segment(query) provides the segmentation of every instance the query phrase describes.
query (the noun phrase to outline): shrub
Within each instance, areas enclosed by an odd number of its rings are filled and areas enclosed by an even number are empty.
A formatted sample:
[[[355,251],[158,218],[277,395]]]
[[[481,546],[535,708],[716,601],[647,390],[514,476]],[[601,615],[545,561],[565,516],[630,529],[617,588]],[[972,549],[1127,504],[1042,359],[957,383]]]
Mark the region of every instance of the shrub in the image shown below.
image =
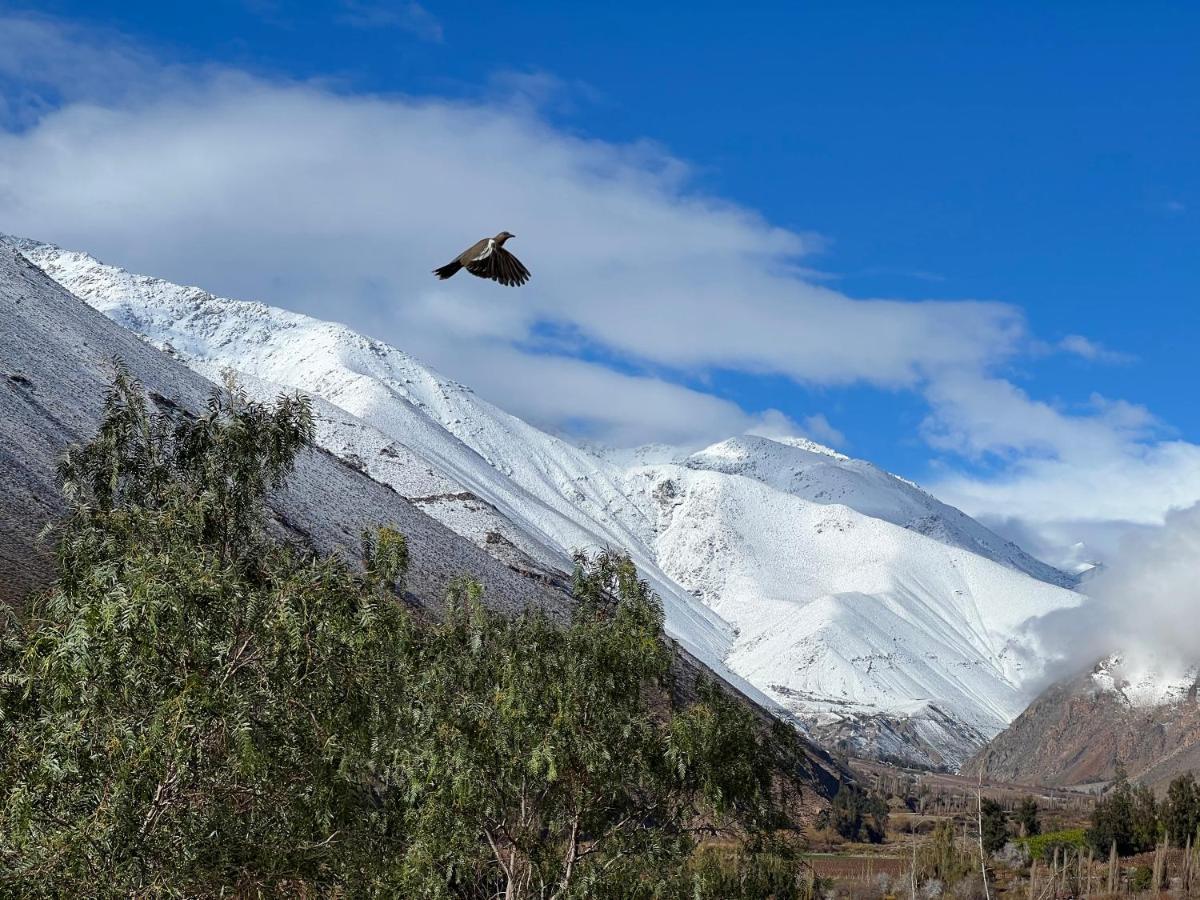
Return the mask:
[[[928,841],[917,850],[916,878],[922,882],[933,881],[946,885],[952,885],[978,871],[979,862],[977,849],[973,850],[960,847],[956,838],[954,826],[951,822],[938,822]]]
[[[1078,828],[1038,834],[1031,837],[1019,839],[1018,843],[1027,849],[1031,857],[1041,861],[1047,861],[1052,859],[1056,850],[1062,851],[1069,848],[1074,851],[1085,850],[1088,846],[1087,832],[1082,828]]]
[[[1039,817],[1039,809],[1036,799],[1031,796],[1025,796],[1017,805],[1014,816],[1022,837],[1030,837],[1038,835],[1042,829]]]
[[[1153,880],[1153,871],[1152,867],[1144,865],[1138,865],[1133,868],[1129,877],[1129,887],[1131,892],[1136,893],[1142,893],[1150,890]]]
[[[1007,816],[1002,806],[994,800],[985,798],[980,801],[980,810],[979,814],[981,829],[981,839],[984,850],[987,854],[994,854],[1003,848],[1008,841]]]

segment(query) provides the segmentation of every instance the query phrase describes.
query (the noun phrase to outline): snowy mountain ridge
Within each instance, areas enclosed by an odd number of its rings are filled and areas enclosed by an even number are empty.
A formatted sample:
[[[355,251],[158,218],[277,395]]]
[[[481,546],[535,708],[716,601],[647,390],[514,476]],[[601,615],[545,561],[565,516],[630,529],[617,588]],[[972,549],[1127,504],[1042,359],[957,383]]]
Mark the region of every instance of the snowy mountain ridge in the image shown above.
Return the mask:
[[[511,566],[552,574],[568,569],[573,548],[624,548],[663,599],[668,631],[706,663],[731,670],[767,705],[776,704],[818,732],[866,750],[929,765],[954,766],[1021,712],[1042,666],[1042,649],[1025,626],[1031,617],[1079,603],[1072,580],[903,479],[804,439],[737,436],[692,453],[662,446],[630,451],[589,450],[539,431],[397,349],[337,325],[254,302],[230,300],[108,266],[87,255],[31,241],[13,241],[30,260],[95,308],[210,378],[231,367],[251,390],[268,396],[284,388],[303,390],[317,398],[318,442]]]
[[[1164,659],[1150,661],[1144,656],[1126,658],[1121,654],[1112,654],[1099,662],[1090,674],[1090,679],[1098,690],[1113,694],[1131,708],[1144,710],[1179,702],[1194,696],[1200,673],[1200,665],[1171,664]]]

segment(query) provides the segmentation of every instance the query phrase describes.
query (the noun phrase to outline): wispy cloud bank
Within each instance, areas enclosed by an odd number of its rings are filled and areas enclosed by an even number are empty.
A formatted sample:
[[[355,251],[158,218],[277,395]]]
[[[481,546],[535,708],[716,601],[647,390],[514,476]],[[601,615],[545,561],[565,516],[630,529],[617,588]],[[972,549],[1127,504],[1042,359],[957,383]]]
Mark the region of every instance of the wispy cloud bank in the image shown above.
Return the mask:
[[[593,406],[570,417],[627,422],[619,437],[657,437],[652,410],[664,421],[687,419],[662,404],[693,397],[692,437],[713,436],[733,419],[709,415],[713,403],[732,405],[692,390],[651,390],[672,372],[682,380],[719,368],[785,375],[799,382],[917,387],[946,370],[983,368],[1016,352],[1025,330],[1018,310],[1001,304],[855,300],[797,277],[794,266],[810,249],[809,237],[772,226],[752,211],[688,190],[685,165],[651,144],[620,145],[583,140],[556,130],[528,110],[508,105],[345,95],[310,84],[270,82],[238,72],[207,70],[162,80],[144,55],[128,57],[129,79],[162,89],[77,93],[84,82],[65,60],[78,36],[41,33],[42,56],[64,57],[56,80],[69,98],[21,133],[0,137],[0,210],[9,229],[85,248],[121,265],[347,320],[420,354],[516,411],[558,425],[544,394],[563,390],[553,377],[523,383],[506,373],[562,370],[562,358],[519,350],[539,328],[576,332],[627,373],[643,371],[644,399],[581,393]],[[439,285],[427,273],[475,238],[508,227],[536,277],[529,287],[511,293],[465,278]],[[605,384],[614,379],[612,367],[576,358],[573,369]]]
[[[1200,661],[1200,630],[1192,625],[1196,609],[1200,607],[1200,581],[1197,577],[1197,561],[1200,557],[1200,504],[1170,512],[1161,526],[1129,533],[1111,554],[1105,571],[1087,585],[1088,600],[1080,610],[1049,614],[1034,625],[1046,644],[1057,648],[1064,654],[1052,673],[1060,675],[1074,674],[1117,649],[1131,669],[1153,672],[1160,677],[1177,678]]]
[[[1072,334],[1065,337],[1059,341],[1057,347],[1060,351],[1077,356],[1088,361],[1108,363],[1127,363],[1135,360],[1131,355],[1108,349],[1100,343],[1078,334]]]
[[[1143,407],[1098,397],[1075,409],[1034,398],[1002,376],[1013,359],[1038,350],[1020,310],[1004,303],[853,299],[810,274],[820,238],[774,226],[753,211],[692,189],[689,165],[652,143],[587,140],[553,127],[537,110],[554,79],[541,73],[502,77],[493,93],[475,101],[356,95],[317,84],[270,80],[227,69],[170,67],[116,36],[92,37],[50,20],[11,17],[0,24],[0,78],[21,88],[8,133],[0,133],[0,219],[7,230],[88,250],[110,262],[231,295],[261,299],[350,324],[415,353],[514,412],[545,426],[614,444],[658,440],[694,443],[752,429],[787,431],[842,444],[839,426],[814,409],[790,418],[772,409],[745,409],[703,389],[708,375],[721,370],[778,376],[812,387],[864,384],[919,393],[930,403],[922,434],[941,453],[982,464],[991,474],[966,476],[952,467],[934,488],[972,512],[1036,522],[1160,520],[1166,508],[1200,499],[1200,449],[1174,440]],[[428,273],[479,237],[504,228],[519,235],[511,246],[535,274],[519,292],[463,277],[439,284]],[[408,28],[422,19],[416,4],[353,5],[346,14]],[[1073,334],[1057,349],[1095,362],[1119,362],[1120,354]]]
[[[1069,409],[1034,399],[1008,381],[967,375],[944,378],[928,390],[932,410],[923,428],[931,445],[970,458],[995,464],[989,476],[950,470],[931,486],[944,499],[998,525],[1007,533],[1040,534],[1044,554],[1051,563],[1076,540],[1094,543],[1090,552],[1102,558],[1114,550],[1121,533],[1161,524],[1169,510],[1189,506],[1200,498],[1200,446],[1180,440],[1145,407],[1095,394],[1083,405]]]
[[[441,22],[420,3],[401,0],[342,0],[343,11],[337,16],[337,22],[357,28],[399,28],[424,40],[441,43],[445,38]]]

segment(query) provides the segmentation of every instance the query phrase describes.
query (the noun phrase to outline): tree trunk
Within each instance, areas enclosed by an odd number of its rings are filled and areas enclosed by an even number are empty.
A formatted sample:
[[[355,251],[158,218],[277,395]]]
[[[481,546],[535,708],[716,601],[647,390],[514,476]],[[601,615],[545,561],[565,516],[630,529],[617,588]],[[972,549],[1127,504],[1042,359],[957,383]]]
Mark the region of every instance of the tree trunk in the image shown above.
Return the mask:
[[[1165,839],[1162,843],[1156,843],[1152,872],[1151,890],[1156,893],[1159,891],[1163,884],[1166,865],[1166,851],[1167,843]]]
[[[977,811],[978,841],[981,863],[981,871],[985,896],[985,900],[991,900],[986,861],[986,856],[984,850],[982,823],[982,798],[981,794],[982,786],[982,768],[979,775],[977,791]]]
[[[911,870],[911,884],[912,900],[916,900],[916,871],[917,867],[916,844],[916,835],[914,827],[910,819],[910,830],[912,857]]]

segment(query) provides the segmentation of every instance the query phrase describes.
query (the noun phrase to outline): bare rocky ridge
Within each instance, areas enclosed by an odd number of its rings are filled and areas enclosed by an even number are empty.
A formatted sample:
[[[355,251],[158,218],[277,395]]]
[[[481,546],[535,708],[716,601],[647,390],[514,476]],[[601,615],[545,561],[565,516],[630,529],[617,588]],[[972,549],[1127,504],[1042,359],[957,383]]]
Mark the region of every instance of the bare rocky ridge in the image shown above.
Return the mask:
[[[1102,662],[1095,670],[1055,684],[1038,696],[1022,714],[965,764],[962,772],[987,778],[1036,785],[1063,786],[1092,786],[1114,778],[1118,762],[1123,764],[1130,778],[1155,788],[1162,788],[1179,773],[1200,768],[1200,706],[1197,702],[1195,682],[1145,703],[1119,682],[1114,684]]]

